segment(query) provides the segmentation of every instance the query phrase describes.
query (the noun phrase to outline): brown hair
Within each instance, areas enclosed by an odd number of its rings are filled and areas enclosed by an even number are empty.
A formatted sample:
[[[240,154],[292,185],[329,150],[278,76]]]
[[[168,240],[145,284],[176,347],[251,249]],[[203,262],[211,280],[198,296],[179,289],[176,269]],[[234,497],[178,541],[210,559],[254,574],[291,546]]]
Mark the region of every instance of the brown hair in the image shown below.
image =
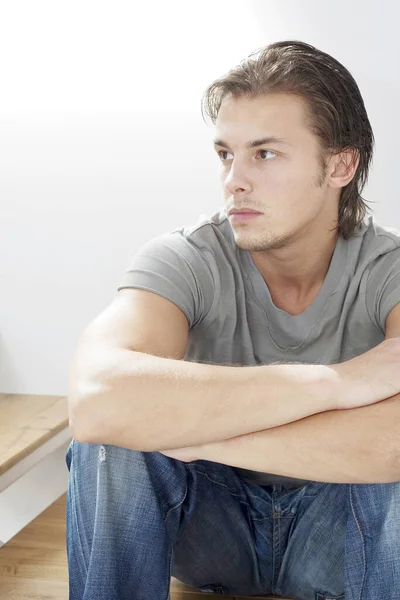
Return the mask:
[[[373,152],[374,136],[360,91],[352,75],[343,65],[331,56],[302,41],[281,41],[257,50],[237,66],[208,86],[202,97],[202,111],[204,120],[204,110],[215,124],[223,100],[229,93],[235,98],[242,96],[252,97],[273,92],[293,93],[305,99],[307,103],[309,122],[312,132],[320,138],[321,148],[321,167],[325,169],[327,156],[352,148],[356,150],[352,160],[356,159],[358,154],[360,158],[354,177],[342,190],[339,204],[338,225],[338,233],[347,239],[358,230],[366,215],[366,211],[370,211],[360,194],[367,180]]]

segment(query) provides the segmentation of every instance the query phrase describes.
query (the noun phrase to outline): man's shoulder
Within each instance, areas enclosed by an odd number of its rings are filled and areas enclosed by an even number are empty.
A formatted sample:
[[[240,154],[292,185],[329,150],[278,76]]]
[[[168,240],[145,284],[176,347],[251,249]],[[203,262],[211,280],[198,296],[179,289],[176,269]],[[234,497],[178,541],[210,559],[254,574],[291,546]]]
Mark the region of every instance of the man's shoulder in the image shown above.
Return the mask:
[[[352,245],[354,249],[358,248],[360,255],[359,265],[365,265],[373,263],[388,254],[395,258],[400,252],[400,227],[399,229],[379,223],[371,216],[366,219],[362,228],[359,233],[355,235],[352,241]]]
[[[375,237],[380,245],[388,245],[392,247],[400,247],[400,228],[395,228],[395,227],[378,223],[370,216],[369,222],[370,220],[371,229],[373,232]]]

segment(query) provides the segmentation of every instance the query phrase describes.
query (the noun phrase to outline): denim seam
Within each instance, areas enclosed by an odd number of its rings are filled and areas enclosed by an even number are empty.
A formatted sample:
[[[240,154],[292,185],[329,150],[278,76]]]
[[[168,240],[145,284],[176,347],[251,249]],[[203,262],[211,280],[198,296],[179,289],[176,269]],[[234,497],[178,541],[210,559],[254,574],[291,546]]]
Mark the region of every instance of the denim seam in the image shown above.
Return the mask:
[[[366,571],[366,565],[365,546],[365,542],[361,527],[358,519],[356,515],[353,503],[352,494],[353,488],[353,484],[350,484],[350,502],[353,515],[362,540],[363,553],[364,571],[362,583],[358,600],[361,600],[364,587]]]
[[[76,529],[78,543],[82,558],[82,561],[85,568],[86,577],[88,573],[88,567],[86,564],[84,552],[81,538],[79,530],[77,514],[75,499],[76,497],[75,493],[76,485],[76,474],[74,466],[75,462],[74,457],[76,450],[74,440],[72,437],[71,444],[71,449],[70,474],[70,479],[72,480],[73,488],[71,491],[70,498],[71,505],[76,525],[75,529]]]
[[[239,499],[239,502],[246,505],[250,509],[252,508],[249,502],[243,499],[241,495],[234,492],[225,483],[217,481],[213,479],[206,473],[200,470],[194,469],[197,474],[204,476],[211,482],[224,487],[228,490],[231,495]],[[246,495],[257,500],[262,500],[268,502],[261,497],[246,492]],[[302,498],[306,497],[309,498],[313,498],[317,496],[320,490],[315,494],[308,495],[304,494]],[[322,488],[326,487],[329,482],[322,482]],[[286,512],[287,511],[283,511],[281,516],[284,517]],[[261,521],[266,519],[253,519]],[[289,515],[293,515],[295,513],[289,513]]]
[[[204,476],[211,482],[226,488],[231,495],[239,499],[239,501],[249,507],[250,507],[249,503],[248,503],[244,500],[242,498],[241,494],[234,493],[226,484],[215,480],[210,478],[209,475],[201,471],[199,471],[195,469],[195,472],[200,475]]]
[[[331,485],[333,483],[331,482],[317,482],[320,483],[320,487],[321,488],[317,489],[316,493],[312,494],[308,494],[304,493],[302,498],[306,498],[305,497],[309,498],[313,498],[320,494],[320,493],[327,485]],[[334,483],[333,485],[335,485]]]
[[[169,572],[169,575],[167,581],[167,596],[166,600],[170,600],[170,595],[171,577],[172,565],[173,553],[171,549],[170,551]]]
[[[82,558],[82,561],[84,565],[86,573],[86,577],[88,573],[88,567],[86,563],[84,552],[79,529],[78,522],[76,507],[75,500],[75,495],[74,490],[73,491],[72,489],[71,500],[72,508],[75,520],[77,537],[78,542]],[[74,486],[74,489],[76,488],[75,473],[75,471],[72,475],[73,482]]]
[[[317,482],[321,484],[321,488],[314,493],[312,494],[303,494],[302,498],[313,498],[317,496],[321,491],[321,490],[327,486],[331,482]],[[246,491],[246,495],[249,497],[259,500],[265,500],[256,495]],[[299,488],[293,488],[286,491],[290,492],[294,489],[296,490]],[[303,485],[305,486],[299,486],[304,488],[305,491],[305,489],[307,484]]]
[[[172,568],[173,552],[171,546],[170,549],[170,555],[169,568],[169,572],[167,580],[167,595],[166,600],[170,600],[170,594],[171,576]],[[165,515],[164,519],[164,523],[167,520],[168,516],[171,511],[176,509],[183,504],[184,500],[186,499],[188,487],[186,483],[185,490],[185,491],[182,499],[175,505],[169,508]]]
[[[169,514],[172,510],[174,510],[183,504],[184,500],[186,499],[187,493],[188,488],[186,483],[185,490],[185,491],[182,499],[175,505],[169,508],[165,516],[164,521],[166,520]]]

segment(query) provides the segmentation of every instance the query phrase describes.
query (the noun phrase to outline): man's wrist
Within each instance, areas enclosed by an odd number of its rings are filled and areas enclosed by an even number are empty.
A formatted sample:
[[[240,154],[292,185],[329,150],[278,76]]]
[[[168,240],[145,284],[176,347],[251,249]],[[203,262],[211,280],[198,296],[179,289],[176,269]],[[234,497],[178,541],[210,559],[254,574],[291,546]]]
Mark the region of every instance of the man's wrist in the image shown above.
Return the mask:
[[[338,372],[329,365],[319,365],[321,377],[316,386],[315,385],[315,390],[325,398],[327,403],[327,410],[340,410],[342,407],[341,402],[342,390],[342,386]]]
[[[322,412],[330,410],[335,410],[339,408],[340,395],[339,391],[340,385],[340,377],[338,372],[333,369],[331,365],[300,363],[290,363],[288,364],[274,365],[274,368],[284,369],[286,380],[289,384],[291,389],[291,394],[296,393],[301,401],[309,401],[318,408],[318,412]]]

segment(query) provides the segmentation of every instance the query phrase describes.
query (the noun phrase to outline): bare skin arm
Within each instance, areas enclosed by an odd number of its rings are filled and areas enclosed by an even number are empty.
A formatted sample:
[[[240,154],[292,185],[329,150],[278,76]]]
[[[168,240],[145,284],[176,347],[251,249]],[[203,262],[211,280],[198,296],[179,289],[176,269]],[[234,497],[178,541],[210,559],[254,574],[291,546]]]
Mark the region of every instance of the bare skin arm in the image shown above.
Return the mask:
[[[235,367],[194,363],[183,360],[187,346],[188,324],[185,315],[173,304],[155,294],[134,289],[121,291],[110,307],[92,323],[82,336],[73,360],[70,377],[69,400],[70,428],[76,440],[91,443],[105,443],[145,451],[156,451],[210,443],[287,424],[317,413],[376,402],[400,390],[387,391],[383,384],[374,388],[368,384],[363,387],[356,381],[370,374],[368,359],[336,365],[279,364],[251,367]],[[381,357],[388,375],[388,356],[388,352]]]
[[[139,450],[150,451],[212,442],[288,423],[322,411],[335,409],[337,399],[330,384],[330,369],[322,365],[279,364],[253,367],[211,365],[191,362],[183,360],[187,348],[188,326],[186,317],[178,307],[158,295],[134,289],[120,290],[113,303],[89,325],[81,337],[71,367],[68,398],[71,431],[76,439],[89,443],[106,443]]]

